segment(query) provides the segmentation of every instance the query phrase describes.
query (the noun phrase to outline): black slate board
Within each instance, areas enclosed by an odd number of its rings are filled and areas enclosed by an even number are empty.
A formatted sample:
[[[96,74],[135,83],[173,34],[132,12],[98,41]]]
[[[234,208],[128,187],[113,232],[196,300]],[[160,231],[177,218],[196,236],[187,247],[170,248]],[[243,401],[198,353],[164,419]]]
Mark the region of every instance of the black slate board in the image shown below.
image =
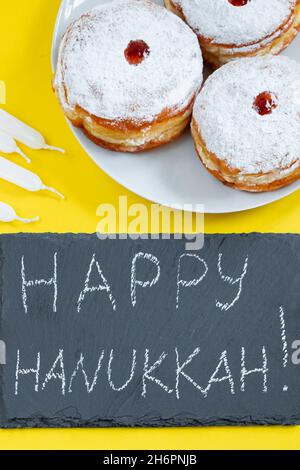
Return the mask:
[[[1,313],[0,320],[0,362],[5,362],[0,368],[0,427],[139,426],[167,426],[243,424],[296,424],[300,422],[300,236],[259,234],[239,235],[206,235],[203,250],[186,252],[184,240],[100,240],[94,235],[19,234],[0,236]],[[4,343],[6,347],[6,361],[3,355]]]

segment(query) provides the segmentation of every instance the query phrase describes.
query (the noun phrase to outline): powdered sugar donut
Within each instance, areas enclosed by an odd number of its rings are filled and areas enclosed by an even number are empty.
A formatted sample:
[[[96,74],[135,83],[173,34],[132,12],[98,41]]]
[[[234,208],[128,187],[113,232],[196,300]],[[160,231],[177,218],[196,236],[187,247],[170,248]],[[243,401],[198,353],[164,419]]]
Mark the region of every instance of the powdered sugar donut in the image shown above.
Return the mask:
[[[54,81],[54,88],[66,115],[75,126],[82,127],[88,136],[99,145],[115,150],[135,152],[164,144],[178,136],[189,122],[195,97],[202,83],[203,60],[197,37],[183,21],[165,9],[147,0],[116,0],[96,8],[81,17],[69,27],[61,42],[56,73]]]
[[[237,60],[222,67],[209,77],[196,100],[193,113],[192,126],[192,133],[198,155],[207,169],[222,182],[234,188],[256,192],[273,190],[287,185],[300,178],[300,64],[285,57],[270,56],[262,58],[249,58]]]
[[[165,0],[166,6],[185,20],[197,34],[203,51],[204,58],[215,67],[222,65],[233,59],[249,56],[265,55],[269,53],[276,55],[289,45],[300,29],[300,0]]]

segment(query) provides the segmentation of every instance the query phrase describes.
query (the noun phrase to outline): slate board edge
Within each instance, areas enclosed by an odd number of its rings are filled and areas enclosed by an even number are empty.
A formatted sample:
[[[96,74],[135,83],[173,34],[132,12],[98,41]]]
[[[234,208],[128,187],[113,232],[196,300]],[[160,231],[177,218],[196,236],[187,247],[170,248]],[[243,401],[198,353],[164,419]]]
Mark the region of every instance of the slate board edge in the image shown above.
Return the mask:
[[[178,427],[204,427],[227,426],[295,426],[300,424],[300,414],[287,419],[280,417],[262,417],[258,419],[247,416],[243,417],[225,418],[210,418],[205,420],[173,418],[169,419],[162,419],[158,417],[157,419],[133,421],[127,420],[126,424],[115,419],[107,419],[97,418],[93,420],[83,421],[79,419],[43,418],[39,418],[17,419],[11,420],[9,424],[2,424],[0,427],[3,429],[40,428],[112,428],[116,427],[121,428],[144,428],[148,427],[153,428]]]
[[[3,302],[2,289],[3,282],[2,275],[3,253],[2,246],[0,242],[0,339],[2,336],[2,316],[1,314]],[[3,365],[0,365],[0,423],[4,422],[5,420],[5,409],[3,397],[2,393],[3,387]]]
[[[159,428],[170,427],[195,427],[218,426],[265,426],[263,425],[289,426],[300,425],[300,414],[289,417],[267,417],[254,418],[250,416],[230,417],[219,418],[215,417],[200,420],[193,418],[174,417],[169,419],[164,419],[158,416],[147,419],[146,417],[137,421],[131,421],[129,416],[126,417],[126,425],[122,420],[112,419],[95,418],[91,420],[83,421],[79,418],[65,418],[59,417],[47,418],[35,416],[23,419],[14,418],[7,423],[4,416],[0,416],[0,428],[5,429],[36,428],[110,428],[119,427],[123,428],[140,427],[140,428],[147,427]],[[94,236],[98,236],[94,233],[57,233],[45,232],[43,233],[28,233],[0,234],[0,241],[4,238],[33,238],[37,237],[46,238],[59,235],[59,237],[70,236],[81,239],[89,239]],[[300,234],[294,233],[274,233],[248,232],[246,233],[226,233],[204,234],[209,238],[235,238],[253,236],[259,237],[263,236],[275,238],[283,235],[289,238],[299,237]],[[1,392],[1,382],[2,378],[0,365],[0,404],[2,399]],[[0,305],[2,305],[2,298],[0,294]],[[2,278],[0,278],[0,290],[2,283]],[[0,317],[0,334],[1,332],[1,315]],[[169,237],[173,239],[174,233]],[[0,252],[2,251],[0,243]],[[59,413],[63,413],[62,409]]]
[[[94,236],[101,242],[102,240],[98,238],[96,232],[23,232],[17,232],[15,233],[0,233],[0,239],[11,238],[19,238],[44,237],[46,238],[54,236],[64,237],[65,236],[79,237],[81,239],[88,239]],[[255,231],[249,232],[207,233],[200,233],[206,237],[222,238],[224,237],[237,238],[241,237],[256,236],[260,237],[263,236],[279,237],[281,236],[296,237],[300,237],[300,233],[294,232],[260,232]],[[131,233],[123,233],[110,233],[107,238],[115,236],[118,239],[120,236],[122,241],[124,236],[130,238]],[[138,241],[147,235],[151,241],[151,235],[159,236],[166,235],[161,232],[157,234],[145,233],[138,234],[140,238],[136,238],[136,241]],[[179,234],[178,232],[169,234],[171,239],[173,239],[175,235],[182,235],[182,239],[184,239],[184,234]],[[166,239],[159,238],[159,240],[168,242],[170,240]],[[137,237],[137,234],[132,234],[136,237]]]

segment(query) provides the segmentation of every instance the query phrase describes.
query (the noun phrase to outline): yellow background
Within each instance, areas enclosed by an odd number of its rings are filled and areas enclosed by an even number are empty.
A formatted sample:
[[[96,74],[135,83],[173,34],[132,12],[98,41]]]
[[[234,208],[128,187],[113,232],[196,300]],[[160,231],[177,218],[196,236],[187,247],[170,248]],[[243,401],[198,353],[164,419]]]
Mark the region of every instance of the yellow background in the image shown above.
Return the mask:
[[[50,61],[51,38],[60,0],[0,0],[0,80],[5,81],[7,88],[7,102],[4,108],[38,129],[44,134],[49,143],[67,149],[66,156],[46,151],[25,151],[32,159],[31,169],[40,175],[46,184],[54,186],[68,197],[66,201],[60,201],[46,193],[28,193],[5,182],[0,182],[1,200],[13,205],[20,214],[26,216],[41,215],[41,221],[28,227],[18,224],[0,224],[0,232],[5,233],[22,231],[51,232],[95,232],[97,223],[96,208],[101,203],[113,203],[117,208],[119,195],[126,195],[129,203],[142,202],[150,204],[126,190],[111,179],[95,165],[83,151],[73,136],[64,118],[51,88],[52,75]],[[300,448],[300,428],[294,427],[286,428],[270,427],[260,428],[153,429],[59,430],[32,430],[0,431],[0,449],[207,449]],[[299,191],[285,199],[266,207],[238,214],[205,217],[205,232],[300,232],[300,218]],[[23,160],[13,155],[13,160],[23,165]]]

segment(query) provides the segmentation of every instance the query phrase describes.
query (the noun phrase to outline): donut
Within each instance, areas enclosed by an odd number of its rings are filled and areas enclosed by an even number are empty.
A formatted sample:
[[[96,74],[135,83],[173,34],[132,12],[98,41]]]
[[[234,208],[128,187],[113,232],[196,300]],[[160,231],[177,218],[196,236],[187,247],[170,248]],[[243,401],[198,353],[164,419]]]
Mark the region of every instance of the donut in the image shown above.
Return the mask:
[[[270,53],[276,55],[286,48],[296,36],[300,29],[300,0],[165,0],[166,7],[185,20],[188,25],[195,31],[201,45],[204,59],[215,68],[235,59],[251,56],[262,56]]]
[[[165,144],[179,136],[190,122],[194,100],[200,88],[203,78],[203,63],[201,51],[196,35],[182,20],[164,8],[148,0],[116,0],[100,6],[83,15],[69,26],[60,44],[56,71],[53,86],[65,114],[74,125],[83,129],[86,135],[96,144],[115,151],[137,152]]]
[[[225,184],[236,189],[254,192],[271,191],[285,186],[300,178],[300,64],[286,57],[269,55],[265,57],[246,58],[228,63],[213,73],[207,80],[195,102],[191,126],[196,150],[200,159],[209,172]]]

